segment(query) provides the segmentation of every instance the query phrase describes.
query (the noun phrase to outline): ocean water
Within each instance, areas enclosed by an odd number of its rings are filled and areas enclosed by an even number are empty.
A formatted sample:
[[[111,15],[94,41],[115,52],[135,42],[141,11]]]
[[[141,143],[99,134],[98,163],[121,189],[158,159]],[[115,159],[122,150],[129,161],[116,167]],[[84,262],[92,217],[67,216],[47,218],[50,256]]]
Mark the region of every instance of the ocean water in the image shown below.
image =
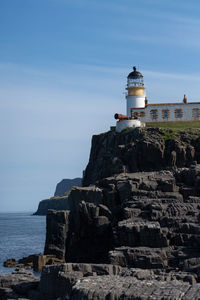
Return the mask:
[[[18,259],[32,254],[36,254],[43,253],[45,241],[46,223],[46,216],[32,216],[30,212],[28,213],[0,213],[0,273],[11,273],[13,269],[3,267],[3,263],[6,259],[11,258]]]

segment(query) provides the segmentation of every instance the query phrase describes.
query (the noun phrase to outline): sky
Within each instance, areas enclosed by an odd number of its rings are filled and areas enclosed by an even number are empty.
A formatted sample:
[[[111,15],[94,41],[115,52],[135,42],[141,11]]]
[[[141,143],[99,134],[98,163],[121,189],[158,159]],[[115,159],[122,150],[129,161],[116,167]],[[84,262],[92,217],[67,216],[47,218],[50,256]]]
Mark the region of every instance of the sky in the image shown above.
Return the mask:
[[[77,0],[0,0],[0,134],[1,138],[0,151],[0,212],[17,211],[35,211],[40,200],[51,197],[54,193],[56,184],[64,178],[81,177],[89,158],[92,135],[108,131],[111,126],[115,125],[114,114],[126,112],[125,91],[126,79],[133,66],[137,66],[143,75],[149,103],[182,101],[183,95],[187,95],[188,101],[200,101],[200,4],[199,0]]]

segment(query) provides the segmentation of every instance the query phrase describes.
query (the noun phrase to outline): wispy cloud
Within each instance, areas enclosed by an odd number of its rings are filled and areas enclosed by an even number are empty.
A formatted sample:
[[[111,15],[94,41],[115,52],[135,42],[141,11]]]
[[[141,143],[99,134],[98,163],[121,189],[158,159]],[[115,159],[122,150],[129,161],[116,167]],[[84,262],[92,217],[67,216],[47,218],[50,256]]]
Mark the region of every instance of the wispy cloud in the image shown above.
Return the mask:
[[[54,69],[34,68],[23,65],[0,63],[0,104],[1,112],[0,127],[2,144],[1,149],[1,175],[4,179],[3,183],[6,188],[8,182],[15,183],[15,177],[18,177],[20,187],[12,190],[5,188],[1,189],[5,199],[14,197],[14,190],[20,197],[23,192],[23,185],[28,185],[26,177],[33,178],[34,183],[28,190],[31,195],[30,199],[35,206],[40,199],[36,198],[36,194],[42,197],[47,197],[52,186],[63,177],[80,176],[87,163],[90,147],[91,135],[109,130],[110,126],[116,124],[113,116],[115,112],[126,113],[126,102],[123,93],[125,91],[126,77],[131,70],[129,65],[119,67],[96,65],[68,65],[67,71],[58,68]],[[142,69],[147,90],[147,96],[150,102],[175,101],[181,101],[185,92],[190,100],[198,100],[199,91],[200,74],[189,74],[161,72],[150,69]]]

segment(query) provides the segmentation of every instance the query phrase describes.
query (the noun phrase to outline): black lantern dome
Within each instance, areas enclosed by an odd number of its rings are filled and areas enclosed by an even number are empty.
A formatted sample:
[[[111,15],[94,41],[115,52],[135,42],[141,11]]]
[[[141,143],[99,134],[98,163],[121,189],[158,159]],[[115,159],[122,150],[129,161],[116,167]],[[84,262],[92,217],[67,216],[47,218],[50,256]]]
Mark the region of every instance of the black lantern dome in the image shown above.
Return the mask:
[[[137,72],[135,65],[133,68],[133,72],[130,73],[127,78],[127,87],[139,87],[144,86],[143,77],[143,76],[138,70]]]

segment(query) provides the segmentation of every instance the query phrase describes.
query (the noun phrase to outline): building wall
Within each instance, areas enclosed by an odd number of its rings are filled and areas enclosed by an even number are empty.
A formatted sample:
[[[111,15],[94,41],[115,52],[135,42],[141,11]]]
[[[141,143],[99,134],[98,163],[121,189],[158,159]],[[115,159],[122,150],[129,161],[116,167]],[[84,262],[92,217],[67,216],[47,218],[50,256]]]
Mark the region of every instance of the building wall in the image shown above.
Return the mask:
[[[200,120],[200,102],[195,103],[193,102],[194,103],[189,103],[185,104],[183,103],[177,104],[179,103],[163,104],[152,104],[148,105],[144,108],[132,108],[131,111],[131,115],[132,117],[137,116],[141,121],[146,122],[164,122],[185,121]]]

